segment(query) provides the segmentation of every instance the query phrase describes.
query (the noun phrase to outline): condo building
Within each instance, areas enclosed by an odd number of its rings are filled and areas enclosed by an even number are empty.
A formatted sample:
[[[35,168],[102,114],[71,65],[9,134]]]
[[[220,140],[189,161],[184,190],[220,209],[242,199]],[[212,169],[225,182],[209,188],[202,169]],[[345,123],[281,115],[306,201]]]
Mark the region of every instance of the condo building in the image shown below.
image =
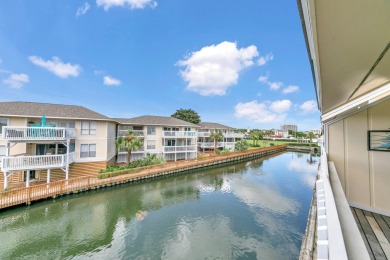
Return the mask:
[[[127,163],[127,150],[123,149],[118,150],[114,143],[119,136],[125,137],[130,129],[132,136],[140,138],[142,145],[140,149],[131,151],[131,161],[142,159],[148,154],[155,154],[162,157],[167,161],[187,160],[197,158],[197,149],[205,151],[214,149],[215,143],[210,136],[213,130],[220,130],[223,136],[217,143],[217,148],[226,148],[234,151],[235,142],[244,137],[244,134],[234,133],[234,128],[215,123],[206,123],[194,124],[171,117],[159,116],[143,116],[132,118],[111,118],[81,106],[27,102],[0,102],[0,185],[6,189],[10,183],[30,186],[30,182],[36,181],[43,182],[49,182],[85,176],[96,176],[100,170],[114,163]]]
[[[216,123],[210,122],[202,122],[198,124],[200,127],[198,131],[198,146],[199,150],[204,151],[215,149],[215,144],[217,148],[225,148],[233,151],[235,148],[235,144],[237,140],[244,138],[244,134],[240,133],[234,133],[235,128]],[[211,136],[212,132],[216,130],[219,131],[224,135],[221,139],[216,142]]]
[[[26,186],[30,186],[30,181],[36,180],[49,182],[56,180],[67,179],[85,175],[96,175],[99,170],[114,162],[116,153],[115,146],[115,136],[116,122],[103,115],[81,106],[25,102],[0,102],[0,181],[6,189],[10,182],[26,182]]]
[[[117,136],[125,136],[130,129],[134,135],[143,141],[143,147],[136,151],[132,151],[131,160],[141,159],[147,154],[156,154],[165,158],[165,160],[170,161],[193,159],[197,157],[197,130],[200,126],[185,121],[170,117],[160,116],[139,116],[141,117],[129,118],[117,118],[115,119],[118,124],[118,129]],[[120,163],[127,163],[127,151],[125,150],[118,151],[117,162]]]

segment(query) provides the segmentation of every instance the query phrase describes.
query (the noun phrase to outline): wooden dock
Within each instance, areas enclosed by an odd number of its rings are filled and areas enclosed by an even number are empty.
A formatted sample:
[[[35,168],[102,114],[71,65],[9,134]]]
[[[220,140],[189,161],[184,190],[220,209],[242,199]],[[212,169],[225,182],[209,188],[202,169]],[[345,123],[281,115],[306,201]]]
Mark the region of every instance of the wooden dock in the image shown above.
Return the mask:
[[[27,188],[13,189],[0,192],[0,209],[22,204],[29,204],[33,201],[55,197],[67,194],[76,193],[93,189],[125,183],[163,176],[168,176],[183,172],[217,165],[237,161],[262,157],[282,152],[286,150],[286,145],[280,145],[271,147],[249,150],[241,152],[233,152],[225,155],[215,156],[200,160],[179,161],[155,166],[142,169],[137,169],[123,170],[121,175],[118,175],[122,172],[107,173],[94,176],[88,176],[42,184],[35,185]]]
[[[385,216],[375,213],[352,207],[351,209],[356,221],[371,259],[390,259],[390,217]]]

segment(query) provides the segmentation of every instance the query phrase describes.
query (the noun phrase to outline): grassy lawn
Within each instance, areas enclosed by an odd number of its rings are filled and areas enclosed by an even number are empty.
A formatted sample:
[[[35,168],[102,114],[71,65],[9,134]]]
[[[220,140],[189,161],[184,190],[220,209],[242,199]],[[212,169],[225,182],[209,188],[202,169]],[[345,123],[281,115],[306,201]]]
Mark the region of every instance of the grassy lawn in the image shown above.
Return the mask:
[[[282,141],[266,140],[260,140],[256,143],[262,147],[270,147],[270,143],[274,143],[272,144],[277,145],[288,143],[287,141]],[[248,145],[252,145],[253,144],[253,140],[246,140],[248,144]],[[260,147],[253,147],[249,146],[248,149],[255,149]]]

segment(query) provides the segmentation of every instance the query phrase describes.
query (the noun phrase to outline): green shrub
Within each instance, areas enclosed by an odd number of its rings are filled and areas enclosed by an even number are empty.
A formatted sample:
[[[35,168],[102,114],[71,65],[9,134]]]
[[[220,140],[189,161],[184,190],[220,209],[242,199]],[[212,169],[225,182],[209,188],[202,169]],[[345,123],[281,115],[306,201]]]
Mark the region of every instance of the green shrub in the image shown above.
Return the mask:
[[[120,166],[114,165],[108,166],[105,170],[101,170],[100,173],[101,174],[115,172],[124,170],[137,168],[149,166],[159,164],[165,163],[165,159],[162,157],[160,157],[155,154],[147,154],[146,157],[140,160],[133,161],[128,164],[129,165]]]
[[[219,150],[219,149],[215,152],[218,154],[226,154],[230,152],[230,150],[226,148],[222,149],[224,150]]]
[[[243,151],[248,149],[248,145],[246,141],[247,140],[240,139],[242,140],[238,140],[235,145],[235,150],[238,151]]]
[[[270,143],[270,146],[274,146],[275,144],[274,143]]]

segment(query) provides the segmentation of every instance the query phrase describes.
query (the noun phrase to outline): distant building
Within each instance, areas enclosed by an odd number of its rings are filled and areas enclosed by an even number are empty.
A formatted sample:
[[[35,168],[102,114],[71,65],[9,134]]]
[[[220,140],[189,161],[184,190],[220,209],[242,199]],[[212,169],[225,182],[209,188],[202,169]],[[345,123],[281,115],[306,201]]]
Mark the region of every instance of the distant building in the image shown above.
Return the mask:
[[[298,129],[297,125],[282,125],[281,128],[282,131],[287,132],[290,130],[294,132],[297,132],[298,130]]]

